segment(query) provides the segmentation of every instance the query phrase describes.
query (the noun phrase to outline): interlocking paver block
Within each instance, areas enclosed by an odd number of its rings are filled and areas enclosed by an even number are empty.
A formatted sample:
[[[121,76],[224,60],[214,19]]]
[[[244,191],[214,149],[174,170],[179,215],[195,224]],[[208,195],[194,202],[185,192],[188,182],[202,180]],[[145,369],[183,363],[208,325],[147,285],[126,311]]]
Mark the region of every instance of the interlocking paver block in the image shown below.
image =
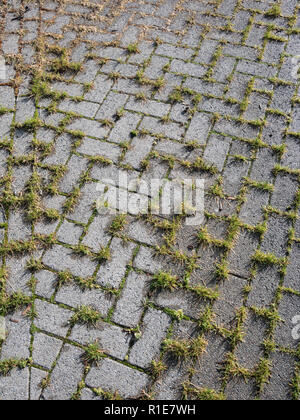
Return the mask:
[[[129,361],[133,364],[141,367],[146,368],[150,365],[151,361],[154,360],[159,353],[162,341],[165,337],[169,326],[170,326],[170,318],[165,314],[157,310],[149,309],[146,314],[143,321],[142,333],[142,337],[133,347],[131,351]]]
[[[131,272],[126,282],[125,287],[123,291],[120,299],[117,304],[115,312],[113,318],[114,321],[120,324],[125,326],[134,327],[138,324],[143,311],[143,302],[148,290],[148,284],[149,280],[147,276]]]
[[[138,397],[141,392],[147,388],[148,382],[148,377],[143,373],[108,359],[106,359],[97,367],[92,368],[86,379],[88,385],[94,387],[98,388],[100,387],[108,391],[118,391],[123,398]]]
[[[298,81],[299,13],[297,0],[266,1],[244,0],[104,0],[75,0],[40,2],[14,0],[0,4],[0,316],[4,315],[7,333],[0,345],[0,399],[92,400],[144,398],[169,399],[299,400],[299,259],[300,219],[299,195],[300,113]],[[201,225],[188,226],[185,215],[163,214],[144,214],[131,211],[124,215],[96,205],[120,191],[131,200],[142,193],[152,198],[164,197],[165,189],[147,192],[145,186],[155,180],[163,182],[184,179],[205,180],[204,218]],[[6,365],[19,366],[3,376]],[[69,320],[77,313],[79,318],[75,324]],[[121,181],[127,175],[128,189]]]

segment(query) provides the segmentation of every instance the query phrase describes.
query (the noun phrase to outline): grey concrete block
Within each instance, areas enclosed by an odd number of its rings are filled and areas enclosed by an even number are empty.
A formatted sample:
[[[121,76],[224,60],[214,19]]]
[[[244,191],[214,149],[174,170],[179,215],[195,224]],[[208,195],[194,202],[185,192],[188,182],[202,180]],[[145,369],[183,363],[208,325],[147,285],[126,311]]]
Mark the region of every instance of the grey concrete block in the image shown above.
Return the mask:
[[[22,370],[16,370],[16,369],[11,372],[9,376],[5,377],[0,376],[0,399],[4,401],[21,401],[28,400],[29,396],[29,369],[27,368]]]
[[[291,288],[299,292],[300,290],[299,280],[300,266],[300,245],[297,243],[293,243],[290,257],[290,261],[288,266],[286,275],[285,279],[285,283],[284,283],[286,287]]]
[[[43,258],[43,262],[48,266],[53,269],[61,271],[70,271],[73,275],[83,277],[91,277],[96,267],[96,263],[87,257],[81,257],[74,254],[72,250],[59,245],[52,246],[54,247],[46,252]]]
[[[65,337],[68,331],[69,327],[69,321],[72,316],[72,312],[53,304],[39,300],[36,300],[35,305],[37,316],[35,320],[35,326],[41,330],[60,336]]]
[[[102,322],[98,322],[95,327],[88,327],[84,325],[75,325],[69,338],[69,339],[78,343],[84,345],[97,341],[97,342],[101,349],[105,351],[105,353],[111,356],[119,359],[124,360],[128,351],[129,347],[130,339],[130,335],[123,330],[119,327],[111,325],[107,323]]]
[[[58,356],[62,346],[63,342],[55,338],[42,334],[36,333],[34,337],[33,350],[32,355],[34,363],[39,365],[45,368],[50,370],[53,364]]]
[[[142,275],[132,272],[131,272],[126,282],[125,286],[123,290],[120,298],[117,303],[115,311],[113,317],[114,322],[118,323],[125,326],[132,327],[136,327],[139,322],[141,316],[143,312],[143,302],[148,290],[149,284],[149,279],[146,275]]]
[[[101,316],[107,316],[108,312],[113,304],[113,299],[108,296],[105,292],[99,289],[86,290],[82,291],[79,287],[70,285],[66,285],[61,287],[55,297],[56,302],[70,306],[76,309],[82,306],[89,306],[100,312]]]
[[[149,367],[152,360],[154,360],[160,352],[161,344],[166,335],[171,322],[170,318],[162,312],[151,308],[146,312],[141,329],[142,333],[142,336],[132,348],[130,354],[129,362],[140,367],[145,368]]]
[[[43,393],[43,398],[46,400],[70,400],[73,394],[77,391],[77,387],[83,375],[83,366],[81,363],[82,350],[69,345],[65,345],[59,360],[53,371],[50,384]]]
[[[112,392],[117,391],[123,398],[138,397],[144,389],[146,391],[149,380],[147,376],[143,373],[111,360],[105,359],[100,365],[99,367],[93,367],[87,377],[86,382],[88,386],[99,388]]]
[[[209,140],[206,148],[204,154],[204,159],[216,167],[221,171],[223,168],[229,149],[231,141],[229,138],[213,135]]]
[[[280,302],[278,310],[280,316],[283,322],[279,323],[275,331],[274,340],[280,347],[289,348],[296,350],[299,345],[299,338],[295,339],[297,336],[297,325],[293,322],[295,317],[299,316],[300,310],[300,299],[298,296],[294,295],[285,294]]]
[[[6,334],[7,338],[2,345],[1,357],[0,360],[4,360],[12,358],[19,359],[25,359],[30,356],[29,349],[31,337],[30,332],[30,328],[31,322],[29,318],[24,316],[21,310],[5,318]]]
[[[111,244],[111,260],[101,266],[98,272],[97,277],[97,282],[102,285],[117,288],[119,287],[125,275],[127,266],[131,261],[133,256],[133,252],[136,246],[131,243],[125,243],[120,239],[114,238]]]

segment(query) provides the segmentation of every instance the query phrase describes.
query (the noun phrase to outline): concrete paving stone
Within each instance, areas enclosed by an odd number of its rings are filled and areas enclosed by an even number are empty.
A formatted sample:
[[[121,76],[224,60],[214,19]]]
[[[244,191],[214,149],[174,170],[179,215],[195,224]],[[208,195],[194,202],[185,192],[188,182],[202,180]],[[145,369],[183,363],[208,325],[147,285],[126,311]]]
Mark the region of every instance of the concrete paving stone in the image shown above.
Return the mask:
[[[271,357],[272,370],[271,377],[269,382],[264,389],[261,396],[261,400],[266,400],[270,401],[279,400],[287,400],[291,399],[291,395],[292,391],[291,387],[291,383],[294,377],[294,373],[295,359],[290,355],[282,353],[276,352]]]
[[[155,98],[155,100],[168,102],[169,100],[170,94],[172,94],[175,87],[180,85],[185,77],[179,75],[170,73],[166,73],[164,77],[166,83],[164,87],[156,93]]]
[[[133,111],[140,112],[157,117],[162,117],[169,113],[170,107],[170,105],[162,103],[162,102],[151,101],[147,101],[144,103],[142,103],[133,98],[132,97],[126,105],[126,109]]]
[[[91,137],[100,138],[100,139],[105,138],[108,134],[109,130],[102,125],[99,121],[92,120],[88,119],[80,118],[67,127],[69,129],[67,130],[72,130],[76,131],[78,130],[82,132],[87,136]]]
[[[13,151],[15,156],[21,157],[29,153],[32,149],[32,147],[33,135],[23,130],[16,130],[14,138]]]
[[[204,113],[197,113],[193,118],[190,125],[185,137],[185,140],[189,141],[193,141],[196,140],[201,144],[205,144],[207,139],[208,134],[211,128],[211,120],[210,116]]]
[[[9,359],[13,358],[18,359],[27,359],[30,355],[29,349],[31,337],[30,330],[31,326],[31,322],[29,318],[25,316],[22,309],[22,311],[18,311],[5,317],[6,339],[2,345],[0,362]]]
[[[11,294],[17,291],[21,291],[24,295],[31,295],[28,285],[31,275],[27,268],[27,262],[29,258],[28,255],[21,258],[16,256],[12,256],[7,258],[6,265],[8,272],[8,276],[7,291]]]
[[[99,104],[91,102],[85,101],[79,102],[75,102],[69,99],[67,99],[60,103],[59,108],[60,111],[70,112],[70,111],[78,115],[85,117],[89,117],[93,118],[97,112],[99,108]]]
[[[280,117],[272,115],[268,115],[267,120],[267,124],[264,128],[263,133],[263,141],[268,144],[271,145],[281,145],[284,141],[286,125],[287,125],[286,120],[284,117]]]
[[[252,180],[260,182],[264,182],[273,183],[274,178],[273,171],[277,163],[276,156],[268,149],[262,149],[258,151],[256,159],[253,164],[252,169],[250,176]]]
[[[20,370],[16,369],[11,372],[8,376],[4,377],[0,377],[0,400],[21,401],[28,400],[29,396],[29,370],[27,367],[26,369]]]
[[[202,101],[200,105],[200,110],[203,111],[214,113],[219,113],[228,117],[238,117],[238,116],[240,112],[239,108],[240,108],[238,105],[225,103],[222,101],[218,99],[213,98],[209,98]]]
[[[126,243],[118,238],[114,238],[111,243],[111,257],[110,261],[101,266],[97,274],[97,282],[102,285],[117,288],[119,287],[124,277],[126,272],[127,266],[131,261],[133,256],[133,252],[136,246],[131,243]]]
[[[108,80],[106,76],[99,74],[93,82],[93,89],[88,92],[84,95],[85,100],[100,103],[102,103],[106,96],[110,90],[113,84],[112,80]]]
[[[132,221],[132,222],[128,224],[124,231],[125,235],[134,240],[152,246],[158,245],[161,241],[161,235],[156,232],[155,229],[145,223],[141,221]]]
[[[281,56],[284,50],[284,45],[275,41],[270,41],[267,45],[264,55],[264,61],[268,63],[279,63]]]
[[[150,308],[147,312],[143,320],[142,329],[142,336],[136,343],[132,348],[130,353],[129,362],[134,365],[144,368],[149,367],[152,360],[154,360],[159,353],[163,339],[165,338],[169,327],[170,327],[171,321],[167,315],[160,311],[155,310]]]
[[[109,215],[104,217],[103,215],[97,215],[94,219],[89,227],[89,229],[82,242],[82,244],[87,246],[91,248],[95,252],[99,252],[102,246],[107,246],[110,239],[110,235],[107,232],[110,226],[114,216]]]
[[[128,96],[123,94],[112,92],[110,92],[107,96],[105,100],[97,113],[96,118],[97,119],[102,120],[111,119],[115,116],[116,112],[122,108],[125,104],[128,98]]]
[[[84,325],[75,325],[69,337],[69,339],[83,345],[93,342],[97,341],[101,349],[105,350],[105,353],[120,360],[124,360],[126,356],[129,349],[130,339],[131,335],[119,327],[103,322],[98,322],[95,327],[88,327]]]
[[[95,164],[90,172],[92,178],[109,185],[125,188],[131,191],[136,191],[135,181],[140,177],[140,173],[134,170],[125,170],[118,167],[114,165],[104,166],[99,165]]]
[[[300,152],[300,145],[298,141],[294,138],[290,137],[285,138],[285,143],[287,147],[287,148],[286,152],[282,160],[282,165],[289,168],[293,169],[297,169],[299,165],[298,161],[298,157]]]
[[[263,63],[254,63],[250,61],[242,60],[241,60],[237,66],[236,70],[239,72],[261,77],[270,78],[275,76],[276,74],[276,69],[273,67]]]
[[[97,397],[90,389],[86,388],[84,388],[81,393],[81,397],[80,400],[85,401],[100,401],[101,399],[101,397]]]
[[[76,97],[82,96],[83,91],[82,86],[81,84],[71,83],[57,82],[53,85],[53,90],[67,93],[69,96]]]
[[[239,235],[236,241],[233,249],[229,255],[229,270],[235,275],[239,275],[243,277],[248,278],[250,274],[252,263],[252,258],[258,246],[259,242],[258,237],[251,233],[246,231],[242,231]]]
[[[159,306],[163,308],[168,308],[177,311],[182,310],[184,314],[191,317],[195,319],[199,319],[200,310],[206,306],[206,303],[194,293],[181,290],[180,290],[170,292],[168,291],[162,291],[157,293],[155,297],[155,303]]]
[[[291,83],[295,83],[295,79],[293,75],[293,64],[291,61],[290,57],[287,57],[283,59],[283,63],[281,67],[280,71],[278,75],[279,78],[286,81]]]
[[[222,171],[226,158],[230,148],[231,140],[229,137],[225,137],[214,135],[209,138],[209,140],[203,156],[206,161],[210,163],[214,166],[220,171]]]
[[[288,240],[289,236],[289,231],[291,227],[291,223],[288,219],[278,216],[274,215],[269,217],[267,227],[267,231],[262,242],[261,251],[267,253],[271,253],[280,258],[284,258],[286,256]]]
[[[179,124],[170,122],[168,123],[164,123],[158,119],[157,118],[149,117],[145,117],[142,122],[140,126],[140,129],[144,129],[150,132],[152,136],[161,135],[165,137],[172,138],[170,139],[180,140],[184,133],[184,128]]]
[[[63,242],[70,245],[77,245],[81,236],[83,232],[83,228],[67,221],[64,221],[57,233],[57,239],[61,242]]]
[[[274,207],[282,211],[286,211],[291,208],[295,200],[298,189],[298,182],[290,176],[284,175],[278,175],[276,179],[274,187],[274,191],[272,195],[271,204]]]
[[[263,342],[267,337],[268,323],[263,319],[250,312],[248,312],[246,320],[243,326],[243,330],[245,334],[244,338],[243,343],[239,344],[235,352],[238,362],[241,366],[248,369],[252,369],[259,363],[260,359],[263,355]]]
[[[149,381],[147,375],[137,370],[133,369],[109,359],[105,359],[98,367],[93,367],[87,376],[86,383],[89,386],[97,388],[101,388],[107,391],[113,392],[117,391],[123,398],[132,398],[137,397],[141,394],[143,390],[146,391]]]
[[[15,105],[15,96],[14,91],[11,87],[1,86],[0,91],[1,98],[0,101],[0,106],[5,108],[8,109],[14,109]]]
[[[8,153],[5,151],[1,150],[0,153],[0,177],[2,178],[5,174],[7,170],[7,161]]]
[[[300,308],[300,300],[299,296],[290,294],[285,294],[279,304],[278,313],[282,320],[277,326],[274,336],[274,340],[279,347],[290,348],[295,350],[298,348],[300,339],[299,337],[297,325],[295,322],[295,317],[299,316]]]
[[[246,120],[258,120],[264,118],[265,113],[269,103],[269,98],[265,95],[254,93],[249,96],[249,104],[247,109],[243,116]]]
[[[247,175],[249,171],[250,167],[250,162],[241,162],[236,160],[235,158],[229,157],[226,163],[225,169],[223,175],[223,191],[230,196],[234,197],[238,195],[243,185],[243,180]]]
[[[133,266],[143,271],[150,274],[155,274],[161,271],[171,271],[176,275],[179,267],[174,267],[171,259],[167,259],[157,255],[154,249],[143,246],[141,246],[137,255],[134,260]]]
[[[267,307],[271,305],[274,301],[276,297],[276,293],[280,283],[280,275],[277,267],[273,266],[269,267],[259,267],[256,275],[251,284],[252,289],[248,297],[248,301],[247,302],[249,306],[262,307]]]
[[[69,345],[65,345],[57,364],[52,372],[50,385],[45,390],[43,393],[43,399],[48,400],[70,400],[72,396],[77,390],[78,384],[82,378],[83,372],[83,365],[81,362],[82,350]]]
[[[285,286],[292,289],[297,291],[298,293],[300,290],[299,280],[300,266],[300,247],[298,243],[293,243],[290,258],[290,263],[287,269],[287,271],[285,279]]]
[[[139,170],[141,169],[141,164],[144,160],[150,154],[153,144],[154,140],[151,136],[147,136],[147,137],[140,138],[136,137],[132,141],[130,150],[126,153],[124,161],[124,163],[129,165],[133,167],[134,169]]]
[[[172,140],[160,140],[157,145],[154,149],[156,151],[162,156],[173,156],[176,158],[184,160],[189,160],[189,159],[191,155],[191,151],[184,144],[171,141]]]
[[[46,377],[47,373],[45,371],[35,368],[31,367],[30,380],[30,400],[37,401],[39,400],[42,390],[42,386],[41,386],[43,381]]]
[[[251,28],[250,32],[247,39],[246,44],[247,45],[254,47],[261,45],[263,41],[263,39],[265,35],[266,28],[262,27],[258,25],[253,25]]]
[[[58,356],[62,346],[63,342],[55,338],[44,334],[36,333],[34,337],[33,350],[32,355],[34,363],[39,365],[42,367],[50,370],[53,364]]]
[[[70,271],[73,275],[83,277],[91,277],[96,267],[96,263],[92,261],[87,257],[82,257],[74,255],[72,250],[59,245],[56,245],[46,252],[43,258],[43,262],[48,266],[53,269],[64,271]]]
[[[206,353],[202,356],[196,364],[196,372],[192,379],[192,383],[198,387],[201,388],[215,389],[217,392],[220,391],[222,384],[222,375],[220,371],[220,361],[225,361],[225,357],[229,350],[229,345],[227,341],[222,337],[216,334],[210,334],[207,338],[208,344],[206,349]]]
[[[246,139],[255,139],[258,135],[259,131],[257,128],[253,127],[248,124],[243,124],[236,122],[223,119],[220,120],[220,121],[216,123],[214,127],[214,131],[220,132],[228,135]]]
[[[145,275],[134,273],[136,272],[131,272],[126,282],[120,298],[117,303],[115,311],[113,317],[113,321],[121,325],[129,327],[136,327],[138,324],[141,316],[143,312],[144,307],[143,303],[149,288],[149,277]]]
[[[229,89],[227,95],[229,97],[235,99],[242,102],[245,96],[248,84],[251,80],[251,76],[238,73],[235,73],[235,74],[229,86]]]
[[[108,296],[105,292],[99,289],[83,290],[76,286],[67,285],[60,288],[55,297],[56,302],[70,306],[76,309],[81,306],[91,306],[96,310],[101,313],[102,316],[107,316],[108,313],[113,303],[113,299]]]
[[[183,60],[189,60],[195,52],[192,49],[176,47],[171,45],[166,44],[162,44],[155,50],[155,54]]]
[[[243,306],[244,292],[245,286],[247,285],[247,281],[233,276],[230,276],[226,282],[222,282],[218,290],[219,294],[219,298],[213,306],[213,310],[216,316],[216,322],[226,328],[230,329],[235,326],[236,322],[237,311]]]
[[[240,216],[239,216],[241,221],[247,224],[255,226],[263,221],[264,215],[263,208],[268,206],[269,200],[269,193],[265,192],[255,189],[250,189],[246,196],[246,200],[241,209]]]
[[[136,130],[138,124],[141,119],[142,118],[138,115],[127,112],[114,126],[108,138],[109,141],[117,143],[123,143],[129,141],[131,137],[130,136],[131,133]]]
[[[235,217],[254,228],[265,219],[265,206],[270,205],[280,212],[295,210],[298,182],[294,171],[299,169],[299,142],[296,135],[300,130],[297,80],[294,57],[298,55],[299,35],[289,32],[291,18],[298,27],[297,0],[281,0],[281,16],[271,17],[266,15],[276,2],[224,0],[217,3],[207,1],[139,0],[106,1],[99,5],[92,0],[62,3],[52,0],[41,10],[32,3],[21,20],[16,20],[22,1],[15,0],[13,6],[3,7],[0,42],[6,63],[6,74],[0,73],[0,109],[0,123],[0,238],[3,269],[8,273],[3,292],[9,297],[18,290],[31,298],[38,317],[34,320],[35,330],[25,315],[30,308],[22,308],[6,317],[9,335],[1,348],[1,358],[30,357],[32,348],[35,367],[12,371],[7,378],[0,377],[0,399],[71,400],[85,376],[82,346],[96,339],[108,357],[90,369],[78,399],[102,400],[91,387],[119,393],[125,399],[144,397],[143,392],[151,393],[156,400],[184,399],[182,384],[187,381],[223,394],[228,400],[293,400],[291,383],[296,374],[296,358],[280,347],[288,347],[294,351],[299,345],[294,317],[299,315],[298,292],[300,221],[272,212],[268,214],[266,233],[262,236],[241,228],[229,253],[217,245],[203,246],[196,235],[203,225],[214,240],[225,241],[228,235],[228,218]],[[190,286],[203,286],[219,290],[220,297],[211,303],[215,322],[232,331],[236,325],[235,313],[239,309],[247,310],[247,318],[241,328],[246,338],[234,351],[240,366],[254,370],[264,354],[263,342],[268,336],[270,322],[264,317],[255,316],[252,306],[266,310],[276,301],[280,285],[285,287],[277,307],[284,322],[279,322],[274,333],[277,350],[270,353],[271,380],[260,391],[254,378],[229,377],[225,387],[221,368],[230,349],[229,341],[212,333],[204,335],[208,342],[207,350],[199,360],[177,360],[169,354],[160,353],[162,340],[170,333],[174,339],[190,340],[199,336],[198,319],[209,303],[184,287],[174,291],[150,291],[151,277],[161,270],[187,280]],[[172,244],[166,241],[166,230],[156,228],[139,216],[129,213],[123,232],[126,242],[108,233],[116,214],[96,209],[96,200],[119,189],[126,193],[122,181],[126,173],[128,181],[128,195],[131,200],[140,193],[156,197],[158,192],[147,189],[153,179],[161,180],[201,178],[205,183],[205,218],[201,226],[188,226],[184,217],[176,230]],[[40,187],[36,190],[41,208],[57,210],[61,217],[55,221],[42,217],[30,224],[27,219],[30,202],[26,193],[34,172],[40,177]],[[34,235],[56,235],[57,243],[39,246],[36,252],[10,252],[5,241],[31,240]],[[78,325],[71,328],[68,322],[79,305],[88,305],[99,311],[102,320],[96,326]],[[252,276],[252,259],[257,249],[288,260],[285,275],[280,275],[278,264],[266,266],[258,264]],[[103,247],[110,246],[111,260],[101,263],[72,251],[71,246],[81,243],[97,254]],[[181,159],[193,163],[198,157],[217,167],[219,173],[199,172],[180,164]],[[156,254],[156,246],[171,248],[173,255],[194,256],[197,266],[191,273],[188,261],[182,263],[173,256]],[[158,379],[150,378],[148,369],[152,359],[161,360],[167,367]],[[171,322],[167,309],[181,310],[194,321]],[[76,286],[77,277],[96,280],[97,288],[85,291]],[[274,185],[274,193],[249,185],[243,190],[245,176],[256,182]],[[220,282],[216,274],[217,264],[225,261],[229,271],[228,281]],[[57,287],[58,274],[68,270],[75,278],[72,284]],[[71,96],[55,102],[41,91],[49,88],[54,92],[64,92]],[[179,87],[193,91],[171,105],[170,95]],[[45,84],[31,84],[35,67],[48,76]],[[226,199],[210,194],[221,175]],[[32,273],[26,268],[30,258],[43,261],[43,269]],[[57,355],[59,360],[49,378],[51,384],[43,391],[41,385]],[[35,116],[41,119],[43,126],[16,128]],[[77,191],[74,207],[66,212],[65,201]],[[90,160],[98,155],[112,160],[111,166]],[[64,60],[54,76],[48,62]],[[153,89],[150,82],[161,77],[165,81],[161,89]],[[68,69],[68,61],[83,64],[79,71]],[[141,84],[136,76],[140,69],[150,81]],[[85,135],[79,143],[69,131],[82,131]],[[273,35],[284,38],[284,43],[266,37],[271,26]],[[36,139],[47,144],[51,153],[44,153],[43,146],[34,145]],[[286,151],[281,157],[273,147],[286,144]],[[67,167],[61,178],[55,176],[60,164]],[[157,221],[172,221],[172,215],[160,214]],[[195,141],[202,147],[191,150],[185,143]],[[203,96],[197,105],[193,101],[193,92]],[[106,287],[119,289],[118,295],[105,292]],[[254,147],[259,137],[268,147]],[[241,102],[249,100],[248,108],[241,113]],[[255,126],[253,121],[265,119],[264,127]],[[249,284],[252,288],[244,300],[244,287]],[[134,328],[141,330],[140,338],[128,330]],[[145,94],[146,101],[136,100],[136,94]],[[288,169],[276,174],[276,164]],[[238,197],[243,191],[246,198],[241,205]],[[63,344],[69,332],[72,345]],[[64,128],[62,122],[67,114],[71,116]],[[166,155],[175,158],[175,164],[165,160]],[[118,72],[121,76],[113,81],[112,72]],[[156,306],[145,306],[148,297]],[[251,80],[255,83],[249,94],[248,87]],[[130,53],[133,45],[137,45],[138,51]],[[103,184],[108,184],[108,192],[103,192]],[[4,142],[12,138],[12,147]],[[47,45],[45,51],[37,45]],[[291,227],[295,233],[290,240]]]
[[[47,221],[41,221],[35,224],[34,231],[36,234],[45,235],[51,235],[55,233],[57,226],[58,228],[59,221],[51,222]]]
[[[69,328],[69,321],[73,314],[71,311],[50,303],[40,300],[36,300],[35,305],[35,309],[37,314],[37,318],[35,320],[35,326],[40,329],[48,333],[54,334],[65,338]]]
[[[85,154],[91,156],[101,156],[111,160],[115,162],[117,162],[121,152],[121,149],[114,145],[103,141],[86,138],[85,138],[82,144],[77,150],[80,153]]]
[[[70,193],[79,181],[82,174],[87,170],[88,164],[88,160],[81,157],[75,156],[77,155],[73,155],[68,163],[68,172],[63,178],[59,186],[60,191],[64,193]]]
[[[32,175],[32,170],[30,166],[18,166],[20,167],[16,167],[13,169],[12,178],[12,190],[15,195],[19,195],[24,192],[24,190],[28,183]]]
[[[204,76],[204,75],[206,71],[204,66],[197,64],[184,62],[184,61],[176,59],[172,61],[171,67],[171,71],[175,73],[192,76],[201,78],[200,77]]]
[[[207,64],[210,64],[213,58],[215,52],[219,44],[218,40],[204,39],[202,43],[197,57],[197,61]]]
[[[51,298],[55,290],[55,283],[57,279],[57,275],[50,271],[42,270],[37,273],[36,272],[34,276],[37,281],[35,292],[38,295],[47,299]]]
[[[45,164],[50,165],[59,165],[57,164],[63,165],[66,163],[70,155],[72,145],[73,141],[70,135],[66,134],[63,134],[56,139],[55,144],[55,151],[43,161]]]
[[[299,132],[300,130],[300,106],[298,106],[296,105],[293,110],[292,115],[292,123],[290,127],[290,131],[297,132]]]
[[[187,77],[185,82],[184,83],[184,87],[194,90],[196,92],[200,93],[204,95],[214,95],[218,97],[222,96],[224,89],[224,85],[220,83],[210,83],[194,77]]]
[[[216,66],[216,68],[214,72],[212,77],[216,80],[221,83],[225,83],[227,82],[229,77],[232,73],[236,64],[236,59],[229,57],[223,57],[221,58],[220,58]]]
[[[232,379],[227,383],[227,384],[225,392],[227,402],[228,401],[235,401],[239,400],[246,401],[253,401],[255,398],[256,393],[255,386],[255,381],[251,379],[245,380],[242,378],[237,377]]]
[[[8,221],[8,241],[18,241],[22,240],[25,241],[30,239],[31,233],[31,228],[30,224],[25,221],[27,220],[24,220],[24,215],[19,211],[15,211],[10,213]]]
[[[238,58],[249,59],[254,61],[256,60],[258,56],[258,52],[256,49],[249,47],[245,46],[233,45],[227,44],[223,49],[223,54],[226,55],[232,56]]]

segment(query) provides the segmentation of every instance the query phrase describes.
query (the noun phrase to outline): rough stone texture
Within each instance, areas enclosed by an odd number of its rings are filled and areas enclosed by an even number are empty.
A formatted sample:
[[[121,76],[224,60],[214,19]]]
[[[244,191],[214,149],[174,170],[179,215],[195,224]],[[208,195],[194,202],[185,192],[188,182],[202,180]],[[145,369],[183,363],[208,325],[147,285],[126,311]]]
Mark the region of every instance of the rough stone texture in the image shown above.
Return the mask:
[[[149,367],[151,361],[155,359],[159,352],[161,345],[162,340],[165,338],[168,328],[170,325],[170,321],[169,317],[165,314],[161,312],[156,310],[150,309],[146,314],[143,320],[142,333],[143,333],[142,337],[133,347],[130,354],[129,362],[140,367],[145,368]]]
[[[108,359],[106,359],[97,367],[92,368],[86,379],[87,385],[97,388],[102,388],[108,391],[117,391],[122,397],[127,398],[131,397],[131,398],[139,396],[144,389],[145,391],[148,384],[148,379],[147,375],[143,373]]]
[[[5,61],[5,73],[0,66],[0,316],[5,315],[6,339],[0,345],[0,363],[12,358],[22,361],[23,370],[14,369],[5,377],[0,373],[0,400],[53,399],[99,400],[91,388],[96,387],[129,398],[143,398],[143,391],[157,399],[183,399],[183,384],[221,394],[229,400],[282,400],[299,399],[299,242],[300,238],[299,181],[300,130],[299,79],[294,57],[299,54],[299,8],[296,0],[279,1],[280,16],[272,16],[273,1],[203,0],[89,0],[17,1],[7,0],[0,5],[0,55]],[[162,214],[145,216],[129,214],[118,226],[117,214],[97,213],[100,183],[109,180],[110,192],[125,191],[118,175],[128,174],[131,200],[139,193],[157,197],[157,193],[144,190],[145,182],[181,179],[205,179],[205,216],[202,226],[187,226],[184,215]],[[201,357],[177,358],[162,346],[165,339],[183,340],[187,348],[200,334],[207,343]],[[69,321],[79,306],[87,306],[99,312],[100,320],[94,325],[82,322],[72,326]],[[105,353],[105,358],[85,372],[84,346],[95,341]],[[173,276],[174,287],[153,287],[153,278],[161,271]],[[270,381],[260,386],[261,357],[270,364]],[[151,362],[162,360],[166,368],[157,379],[150,373]],[[248,369],[248,382],[239,373],[239,368]],[[266,255],[266,261],[252,258],[259,251]],[[206,236],[197,234],[205,226]],[[192,390],[186,398],[195,398]],[[272,341],[276,346],[263,346]],[[48,385],[43,391],[41,381]]]

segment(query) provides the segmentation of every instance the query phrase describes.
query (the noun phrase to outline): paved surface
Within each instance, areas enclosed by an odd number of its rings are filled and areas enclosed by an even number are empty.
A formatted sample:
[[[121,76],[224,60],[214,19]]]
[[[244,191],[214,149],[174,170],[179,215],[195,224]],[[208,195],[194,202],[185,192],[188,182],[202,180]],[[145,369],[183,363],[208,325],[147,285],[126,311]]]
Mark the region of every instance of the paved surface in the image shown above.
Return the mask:
[[[199,399],[299,399],[300,381],[299,317],[300,313],[299,250],[300,229],[299,214],[300,99],[298,92],[299,19],[296,0],[268,1],[219,0],[213,1],[182,0],[22,1],[2,0],[0,17],[1,50],[6,62],[6,79],[0,85],[0,182],[1,293],[0,310],[6,321],[6,336],[0,347],[0,399],[194,398]],[[131,179],[197,177],[206,179],[206,220],[203,226],[187,227],[183,216],[167,219],[126,216],[126,220],[110,215],[99,215],[95,207],[97,180],[116,177],[118,168],[126,171]]]

